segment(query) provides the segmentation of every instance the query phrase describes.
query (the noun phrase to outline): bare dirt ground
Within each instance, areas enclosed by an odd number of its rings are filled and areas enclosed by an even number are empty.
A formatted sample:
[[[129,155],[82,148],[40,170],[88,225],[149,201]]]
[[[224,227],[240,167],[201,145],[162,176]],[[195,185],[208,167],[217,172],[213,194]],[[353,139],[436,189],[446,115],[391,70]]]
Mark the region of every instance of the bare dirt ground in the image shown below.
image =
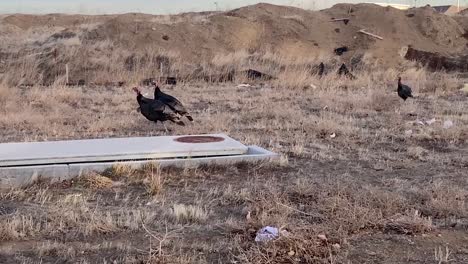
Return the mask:
[[[0,142],[162,135],[166,134],[162,125],[150,123],[136,111],[137,103],[131,88],[145,78],[163,76],[178,76],[177,86],[164,86],[163,90],[179,98],[192,113],[195,122],[183,127],[168,125],[173,135],[223,132],[247,145],[254,144],[282,154],[281,160],[273,164],[240,164],[229,167],[206,167],[194,169],[160,169],[154,164],[137,171],[124,167],[116,167],[102,174],[91,174],[72,181],[53,184],[41,181],[25,188],[0,190],[0,263],[468,263],[468,120],[467,95],[459,90],[467,80],[463,73],[430,72],[415,63],[404,61],[398,53],[402,46],[413,44],[418,48],[441,53],[466,52],[466,19],[441,16],[426,8],[403,11],[367,5],[341,5],[319,12],[261,4],[227,12],[156,16],[137,14],[98,17],[51,15],[38,17],[21,15],[2,17],[0,26],[0,87]],[[230,84],[201,82],[195,74],[214,75],[244,68],[254,68],[279,77],[268,82],[250,81],[251,86],[237,86],[247,80],[239,74]],[[256,230],[268,225],[279,227],[289,232],[268,244],[254,242]],[[403,102],[396,93],[398,75],[412,88],[416,97]],[[357,78],[353,80],[335,75],[337,69],[344,61]],[[386,38],[382,41],[354,34],[361,26]],[[86,85],[66,86],[65,67],[68,63],[71,81],[85,79]],[[342,57],[333,55],[332,49],[342,44],[352,49]],[[319,79],[313,67],[324,61],[327,66],[326,75]],[[353,17],[349,25],[336,24],[329,19],[346,15]],[[233,39],[224,39],[222,34],[229,34]],[[122,86],[114,85],[117,81],[126,81]],[[152,94],[151,87],[146,87],[145,92]],[[365,16],[371,11],[378,15]]]

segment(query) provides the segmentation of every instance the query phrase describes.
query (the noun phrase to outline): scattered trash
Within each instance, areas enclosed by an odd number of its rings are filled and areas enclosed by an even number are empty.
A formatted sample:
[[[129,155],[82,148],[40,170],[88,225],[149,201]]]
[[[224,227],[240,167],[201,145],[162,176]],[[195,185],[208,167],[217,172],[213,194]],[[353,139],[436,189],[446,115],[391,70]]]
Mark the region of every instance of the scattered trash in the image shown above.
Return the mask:
[[[256,242],[265,242],[270,241],[277,238],[279,236],[279,232],[278,228],[274,227],[266,226],[258,231],[256,236],[255,239]]]
[[[152,27],[152,31],[156,31],[156,28],[154,27]]]
[[[462,88],[461,87],[460,91],[465,93],[468,94],[468,83],[464,84]]]
[[[327,235],[321,234],[316,236],[318,237],[317,238],[324,242],[327,242],[328,240],[326,236]]]
[[[357,32],[373,37],[378,39],[383,40],[383,39],[382,37],[368,32],[363,29],[362,29]]]
[[[330,139],[331,137],[332,139],[336,137],[336,133],[334,133],[330,135]]]
[[[405,135],[409,136],[413,134],[413,131],[411,130],[406,130],[405,133]]]
[[[421,125],[423,126],[426,124],[424,122],[420,120],[416,120],[415,122],[417,125]]]
[[[169,36],[165,35],[163,35],[162,38],[163,40],[168,41],[169,40]]]
[[[240,84],[236,87],[240,88],[243,87],[251,87],[251,85],[249,84]]]
[[[431,125],[437,121],[435,120],[437,119],[433,118],[429,120],[427,120],[424,122],[428,125]]]
[[[444,129],[448,129],[454,126],[454,123],[450,120],[448,120],[444,122],[443,127]]]
[[[292,250],[288,252],[289,257],[290,256],[294,256],[295,255],[295,251]]]
[[[332,18],[330,22],[338,22],[343,21],[346,26],[349,22],[351,20],[348,18]]]
[[[310,84],[310,87],[313,89],[317,89],[317,86],[313,84]]]
[[[331,246],[336,250],[340,250],[341,248],[340,244],[336,243]]]

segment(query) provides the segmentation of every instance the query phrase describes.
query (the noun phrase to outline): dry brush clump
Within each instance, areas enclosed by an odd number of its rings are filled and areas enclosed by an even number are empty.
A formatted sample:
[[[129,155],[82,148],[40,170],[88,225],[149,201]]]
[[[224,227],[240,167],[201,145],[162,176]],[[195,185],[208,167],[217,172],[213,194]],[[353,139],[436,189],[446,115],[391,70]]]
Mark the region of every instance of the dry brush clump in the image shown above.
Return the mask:
[[[431,217],[426,217],[421,215],[421,213],[416,210],[413,212],[407,212],[403,215],[399,214],[395,216],[388,220],[383,224],[385,232],[394,232],[400,234],[404,234],[411,235],[425,233],[432,231],[434,227]]]
[[[207,220],[209,216],[209,211],[201,206],[199,205],[174,204],[170,212],[172,216],[177,223],[201,223]]]
[[[94,189],[100,189],[111,188],[114,184],[114,183],[110,178],[100,175],[96,173],[92,173],[85,175],[78,179],[77,184],[82,184],[84,187]]]

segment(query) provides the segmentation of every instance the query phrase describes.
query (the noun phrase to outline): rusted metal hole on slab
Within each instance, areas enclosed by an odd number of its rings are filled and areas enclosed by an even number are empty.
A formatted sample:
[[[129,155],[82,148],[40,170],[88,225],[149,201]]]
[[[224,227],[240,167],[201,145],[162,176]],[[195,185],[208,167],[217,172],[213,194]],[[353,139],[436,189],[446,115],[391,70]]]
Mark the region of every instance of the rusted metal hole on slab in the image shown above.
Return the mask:
[[[173,140],[175,141],[183,143],[207,143],[220,142],[226,140],[222,137],[208,136],[183,136],[185,137],[180,137]]]

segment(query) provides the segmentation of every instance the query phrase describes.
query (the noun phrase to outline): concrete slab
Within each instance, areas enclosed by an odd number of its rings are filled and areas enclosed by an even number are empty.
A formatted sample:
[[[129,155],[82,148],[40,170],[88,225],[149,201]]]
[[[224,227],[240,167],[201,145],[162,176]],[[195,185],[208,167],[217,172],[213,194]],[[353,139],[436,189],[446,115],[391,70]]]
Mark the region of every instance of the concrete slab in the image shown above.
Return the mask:
[[[247,153],[248,148],[239,142],[223,134],[211,134],[209,135],[180,136],[141,137],[79,140],[46,142],[34,142],[12,143],[0,144],[0,167],[15,166],[37,165],[62,164],[115,161],[124,160],[162,159],[188,157],[220,156],[233,155],[241,155]]]
[[[44,166],[36,166],[18,167],[14,167],[0,168],[0,188],[6,188],[24,186],[35,182],[41,178],[45,178],[50,179],[54,182],[62,181],[70,178],[69,169],[69,165],[48,165]]]
[[[55,182],[73,178],[91,172],[102,172],[117,165],[125,165],[137,169],[149,163],[155,163],[162,167],[172,166],[185,168],[190,167],[195,167],[203,165],[230,165],[241,162],[256,162],[263,161],[267,162],[279,159],[279,155],[257,146],[249,146],[246,153],[241,155],[206,157],[196,157],[181,159],[182,158],[145,160],[113,162],[89,162],[59,165],[30,166],[8,167],[0,167],[0,188],[20,187],[35,181],[40,178],[49,179]]]
[[[138,169],[147,164],[152,163],[156,164],[161,167],[171,167],[169,166],[184,168],[192,168],[204,165],[230,165],[242,162],[254,162],[263,161],[267,162],[279,159],[279,155],[257,146],[249,146],[247,154],[242,155],[211,157],[202,157],[186,159],[165,159],[141,161],[106,162],[104,163],[87,163],[69,164],[69,174],[75,176],[80,176],[92,172],[102,172],[115,166],[120,165],[127,166]]]

